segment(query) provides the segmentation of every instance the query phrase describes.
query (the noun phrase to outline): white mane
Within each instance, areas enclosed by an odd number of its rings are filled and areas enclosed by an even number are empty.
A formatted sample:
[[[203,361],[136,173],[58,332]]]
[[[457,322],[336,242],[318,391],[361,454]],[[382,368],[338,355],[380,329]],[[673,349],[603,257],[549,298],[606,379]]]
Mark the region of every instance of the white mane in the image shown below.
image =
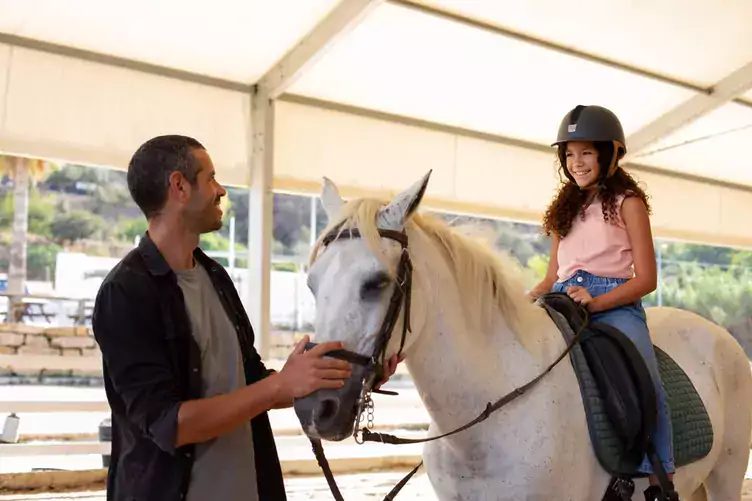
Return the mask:
[[[463,305],[468,318],[477,321],[479,330],[487,330],[497,314],[501,314],[511,329],[520,337],[523,333],[523,322],[530,318],[531,310],[539,308],[531,304],[525,295],[520,275],[511,260],[492,250],[488,245],[461,233],[438,218],[416,213],[410,217],[406,224],[406,232],[417,231],[421,232],[437,245],[447,262],[462,293]],[[357,228],[370,250],[382,260],[384,256],[380,246],[381,238],[376,223],[380,209],[386,205],[383,201],[365,198],[351,201],[344,205],[338,217],[329,223],[314,247],[309,262],[313,263],[321,250],[323,238],[332,231],[341,231],[351,228]],[[396,273],[393,264],[383,261],[391,273]],[[415,273],[420,273],[417,265]]]

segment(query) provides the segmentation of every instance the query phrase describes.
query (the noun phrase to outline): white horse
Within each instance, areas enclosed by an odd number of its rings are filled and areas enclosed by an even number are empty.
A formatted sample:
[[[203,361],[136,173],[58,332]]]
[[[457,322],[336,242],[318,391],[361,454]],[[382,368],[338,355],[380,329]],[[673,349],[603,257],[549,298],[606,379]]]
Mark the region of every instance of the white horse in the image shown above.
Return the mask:
[[[405,230],[414,267],[410,331],[404,347],[405,362],[431,419],[429,436],[450,431],[474,419],[490,402],[533,379],[567,348],[562,335],[543,308],[530,303],[511,269],[486,247],[437,220],[416,213],[431,173],[389,202],[367,199],[344,202],[333,183],[327,179],[321,197],[330,221],[329,230],[343,225],[359,229],[361,238],[338,240],[314,249],[308,282],[317,302],[315,341],[341,340],[347,349],[370,357],[392,293],[395,272],[402,250],[398,242],[380,236],[378,229]],[[429,480],[440,500],[601,500],[610,479],[593,452],[579,386],[571,364],[566,357],[532,389],[492,415],[488,420],[458,434],[425,444],[423,456]],[[665,307],[646,310],[654,343],[672,356],[690,378],[706,406],[715,433],[711,452],[704,458],[678,469],[673,481],[682,500],[739,501],[749,455],[752,430],[752,373],[743,349],[727,331],[693,313]],[[338,391],[320,391],[294,404],[307,435],[327,440],[340,440],[352,432],[355,402],[360,387],[355,382]],[[386,349],[387,357],[399,351],[401,334],[401,318]],[[637,479],[633,500],[642,499],[647,479]],[[360,369],[352,377],[362,378]]]

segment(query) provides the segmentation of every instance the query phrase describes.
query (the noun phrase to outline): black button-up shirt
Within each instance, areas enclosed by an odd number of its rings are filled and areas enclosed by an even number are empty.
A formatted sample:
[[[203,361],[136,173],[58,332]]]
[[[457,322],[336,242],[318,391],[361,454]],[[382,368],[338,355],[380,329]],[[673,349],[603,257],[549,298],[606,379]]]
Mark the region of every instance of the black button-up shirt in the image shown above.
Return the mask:
[[[136,248],[114,267],[103,282],[97,295],[92,321],[93,331],[102,353],[105,390],[112,413],[112,429],[111,458],[107,481],[107,501],[178,501],[185,498],[189,485],[195,447],[191,444],[176,448],[178,408],[183,401],[201,398],[201,363],[200,350],[192,335],[191,326],[177,277],[147,234]],[[235,327],[242,355],[247,384],[253,384],[269,374],[254,347],[254,333],[231,278],[221,265],[196,248],[194,255],[196,261],[205,267],[228,315]],[[265,412],[251,419],[259,497],[260,501],[282,501],[286,499],[280,465],[268,416]]]

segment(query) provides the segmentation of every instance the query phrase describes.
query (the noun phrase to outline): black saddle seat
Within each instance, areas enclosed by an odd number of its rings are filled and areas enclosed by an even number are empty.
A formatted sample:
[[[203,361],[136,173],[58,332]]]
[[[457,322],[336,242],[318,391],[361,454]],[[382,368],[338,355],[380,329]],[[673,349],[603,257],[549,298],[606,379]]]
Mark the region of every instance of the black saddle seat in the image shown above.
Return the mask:
[[[584,309],[564,293],[553,292],[544,295],[538,300],[540,305],[547,309],[560,313],[574,332],[580,332],[580,345],[604,401],[606,413],[629,453],[641,458],[647,453],[657,423],[657,396],[646,362],[632,341],[620,330],[608,324],[590,321]],[[554,320],[558,322],[558,318],[554,316]]]

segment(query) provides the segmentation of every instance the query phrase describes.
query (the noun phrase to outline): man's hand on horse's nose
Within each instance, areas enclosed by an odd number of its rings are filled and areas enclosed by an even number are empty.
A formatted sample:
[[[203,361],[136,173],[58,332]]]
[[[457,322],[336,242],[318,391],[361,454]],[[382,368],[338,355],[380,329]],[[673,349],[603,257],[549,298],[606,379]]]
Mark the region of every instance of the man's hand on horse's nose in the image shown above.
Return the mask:
[[[321,388],[336,389],[342,388],[351,376],[351,364],[343,360],[322,357],[330,351],[344,349],[341,342],[324,342],[305,352],[306,345],[309,341],[309,336],[305,335],[295,346],[283,368],[278,375],[282,384],[280,390],[287,400],[292,401],[293,398],[301,398]]]

